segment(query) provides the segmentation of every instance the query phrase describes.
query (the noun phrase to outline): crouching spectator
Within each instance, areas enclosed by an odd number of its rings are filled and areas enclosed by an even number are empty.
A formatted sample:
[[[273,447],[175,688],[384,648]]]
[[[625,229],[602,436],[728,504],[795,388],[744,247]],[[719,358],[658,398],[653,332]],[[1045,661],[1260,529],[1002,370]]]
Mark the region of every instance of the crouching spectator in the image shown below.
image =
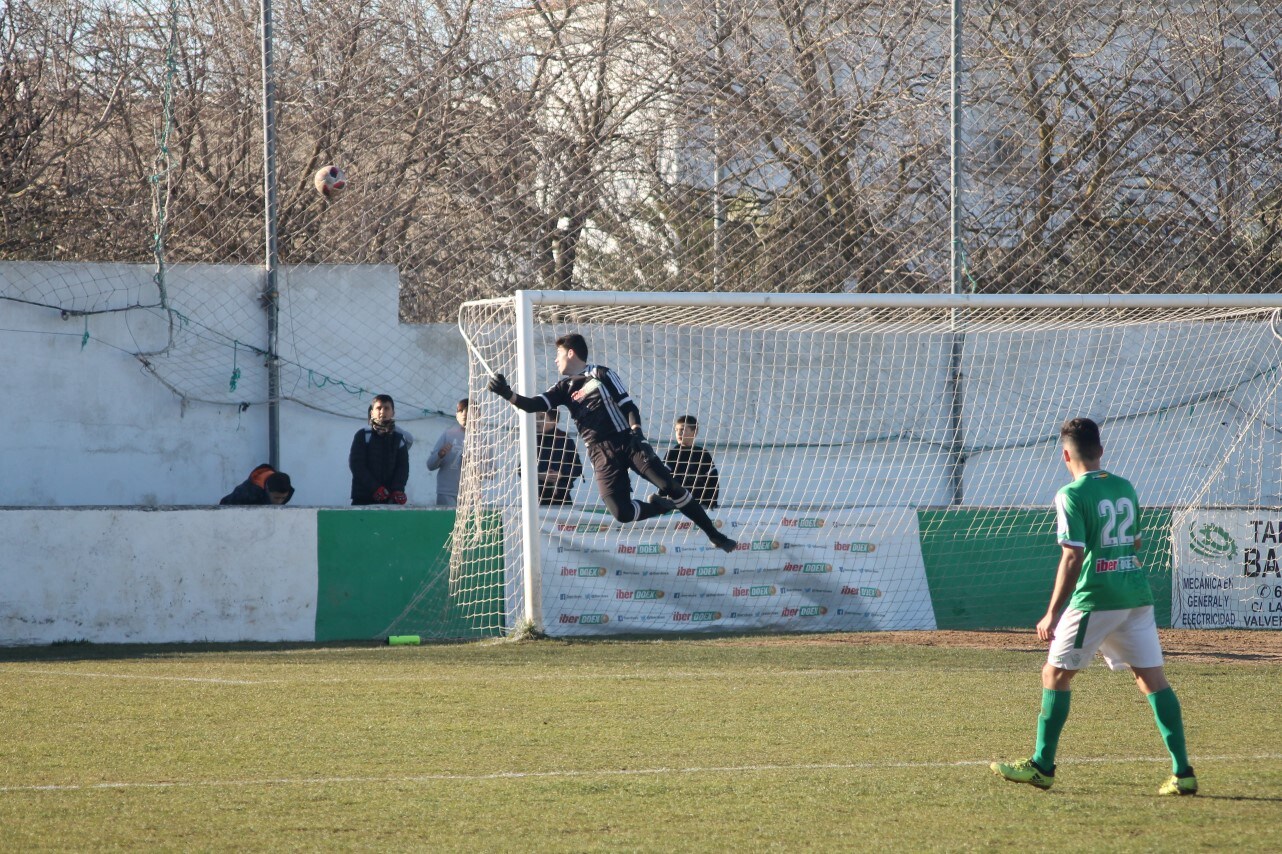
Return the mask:
[[[283,505],[289,502],[295,491],[287,474],[276,470],[268,464],[261,464],[253,469],[248,478],[220,500],[220,505]]]

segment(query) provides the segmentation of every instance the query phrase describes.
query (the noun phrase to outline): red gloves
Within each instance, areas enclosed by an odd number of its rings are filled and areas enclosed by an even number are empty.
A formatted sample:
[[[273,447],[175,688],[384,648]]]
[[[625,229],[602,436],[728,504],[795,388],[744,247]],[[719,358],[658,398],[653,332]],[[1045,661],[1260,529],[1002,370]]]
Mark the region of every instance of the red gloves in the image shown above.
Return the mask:
[[[384,503],[388,501],[390,494],[387,488],[383,486],[379,486],[373,493],[372,497],[374,502],[379,503]]]
[[[390,495],[392,503],[399,505],[403,505],[407,503],[407,497],[405,493],[401,491],[393,491]]]

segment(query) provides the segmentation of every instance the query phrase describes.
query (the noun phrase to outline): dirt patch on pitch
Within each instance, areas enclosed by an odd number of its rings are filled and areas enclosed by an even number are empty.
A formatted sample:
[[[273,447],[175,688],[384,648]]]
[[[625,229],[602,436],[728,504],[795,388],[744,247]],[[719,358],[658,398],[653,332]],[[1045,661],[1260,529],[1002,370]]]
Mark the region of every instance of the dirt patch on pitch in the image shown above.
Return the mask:
[[[727,639],[723,642],[740,645],[785,643],[865,646],[872,645],[891,645],[986,649],[1044,653],[1047,645],[1031,630],[862,632],[805,636],[782,636]],[[1160,629],[1159,633],[1166,658],[1170,663],[1184,661],[1206,663],[1282,663],[1282,632]]]

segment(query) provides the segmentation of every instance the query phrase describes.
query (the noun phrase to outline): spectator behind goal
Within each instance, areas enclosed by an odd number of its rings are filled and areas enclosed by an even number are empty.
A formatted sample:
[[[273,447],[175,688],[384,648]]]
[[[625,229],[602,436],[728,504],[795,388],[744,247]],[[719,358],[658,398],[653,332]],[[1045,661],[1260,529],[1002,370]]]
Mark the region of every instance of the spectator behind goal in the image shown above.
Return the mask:
[[[457,504],[466,427],[469,405],[469,399],[461,399],[457,402],[456,411],[457,425],[452,425],[444,431],[429,454],[426,464],[429,471],[436,471],[437,485],[437,506],[456,506]]]
[[[719,504],[719,473],[711,455],[707,450],[695,443],[698,427],[697,416],[687,414],[677,418],[675,424],[675,438],[678,443],[667,451],[664,461],[678,483],[688,490],[698,502],[708,509],[716,509]]]
[[[405,488],[409,475],[409,450],[414,438],[395,425],[395,405],[391,395],[379,394],[373,399],[367,411],[369,425],[355,433],[349,454],[349,467],[352,475],[351,502],[354,506],[381,504],[403,505],[407,503]]]
[[[268,464],[261,464],[253,469],[248,478],[220,500],[220,505],[283,505],[288,503],[295,491],[287,474],[276,470]]]

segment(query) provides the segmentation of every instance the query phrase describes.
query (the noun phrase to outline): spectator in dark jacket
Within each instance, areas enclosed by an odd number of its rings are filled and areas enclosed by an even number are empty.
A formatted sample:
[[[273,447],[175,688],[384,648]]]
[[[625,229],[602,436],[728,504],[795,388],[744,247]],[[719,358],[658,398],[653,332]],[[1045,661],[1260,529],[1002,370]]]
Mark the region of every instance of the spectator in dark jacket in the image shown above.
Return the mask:
[[[395,404],[390,395],[376,395],[368,410],[369,425],[355,434],[349,455],[349,466],[352,476],[351,501],[353,505],[389,504],[404,505],[407,501],[405,490],[409,475],[409,450],[414,438],[394,424]]]
[[[675,421],[675,437],[678,443],[667,451],[664,462],[671,471],[675,480],[695,496],[695,500],[708,509],[718,508],[720,495],[719,473],[711,455],[707,450],[695,443],[698,429],[697,417],[693,415],[682,415]]]
[[[261,464],[253,469],[248,478],[220,500],[220,505],[283,505],[288,503],[295,491],[287,474],[277,471],[268,464]]]
[[[572,488],[582,472],[582,465],[572,439],[558,427],[558,409],[553,409],[538,415],[540,431],[537,439],[539,493],[539,504],[546,506],[563,506],[572,504]]]

